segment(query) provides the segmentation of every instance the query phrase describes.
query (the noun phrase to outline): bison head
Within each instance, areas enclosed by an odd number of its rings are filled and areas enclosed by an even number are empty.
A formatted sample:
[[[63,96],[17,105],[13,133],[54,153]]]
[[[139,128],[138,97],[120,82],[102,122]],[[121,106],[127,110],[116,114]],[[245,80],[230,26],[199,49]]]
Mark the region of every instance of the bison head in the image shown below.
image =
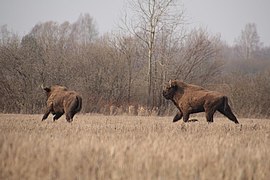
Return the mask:
[[[51,88],[50,87],[46,87],[45,85],[45,88],[43,84],[42,83],[41,87],[46,93],[47,97],[49,97],[51,92]]]
[[[178,88],[177,83],[174,79],[173,82],[171,79],[168,84],[164,87],[163,92],[163,96],[167,99],[172,99],[174,96]]]
[[[45,87],[47,86],[44,87],[42,83],[41,87],[44,91],[45,90],[47,97],[49,97],[53,92],[58,91],[67,91],[67,88],[64,86],[55,85],[50,87]]]

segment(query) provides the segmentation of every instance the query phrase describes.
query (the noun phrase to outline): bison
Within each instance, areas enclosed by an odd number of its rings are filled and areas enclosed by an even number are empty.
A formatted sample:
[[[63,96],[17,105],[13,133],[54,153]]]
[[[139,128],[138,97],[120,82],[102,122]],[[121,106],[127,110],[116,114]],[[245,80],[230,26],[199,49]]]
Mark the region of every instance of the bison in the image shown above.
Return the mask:
[[[65,113],[66,117],[67,122],[72,122],[73,120],[74,115],[80,111],[82,106],[82,99],[80,95],[74,91],[69,91],[66,87],[62,86],[56,85],[49,87],[43,87],[43,84],[42,87],[45,91],[47,96],[47,105],[46,110],[43,116],[42,121],[46,119],[51,112],[54,115],[53,120],[54,121],[58,119]]]
[[[213,114],[217,111],[224,115],[230,120],[237,124],[239,123],[237,119],[233,113],[228,103],[228,97],[221,93],[214,91],[210,91],[198,86],[190,84],[177,80],[170,80],[163,90],[163,96],[167,99],[172,101],[179,111],[173,119],[173,122],[177,122],[179,120],[183,117],[183,121],[186,122],[188,121],[190,114],[202,112],[205,112],[207,121],[209,123],[213,122]]]

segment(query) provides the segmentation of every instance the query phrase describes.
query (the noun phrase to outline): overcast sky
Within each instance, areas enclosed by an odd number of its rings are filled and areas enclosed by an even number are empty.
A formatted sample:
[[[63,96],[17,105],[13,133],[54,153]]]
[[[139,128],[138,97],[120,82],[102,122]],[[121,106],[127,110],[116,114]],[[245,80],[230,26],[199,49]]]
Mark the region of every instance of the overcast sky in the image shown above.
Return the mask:
[[[89,13],[94,18],[100,34],[114,30],[123,10],[125,0],[0,0],[0,25],[7,24],[11,30],[21,35],[27,34],[36,23],[53,20],[61,23],[65,21],[74,22],[78,18],[81,13]],[[270,0],[182,0],[185,10],[185,15],[189,23],[193,26],[198,26],[203,27],[213,34],[221,33],[221,39],[226,41],[230,44],[233,44],[235,39],[240,35],[241,31],[247,23],[255,23],[257,26],[257,30],[261,40],[265,45],[270,46]]]

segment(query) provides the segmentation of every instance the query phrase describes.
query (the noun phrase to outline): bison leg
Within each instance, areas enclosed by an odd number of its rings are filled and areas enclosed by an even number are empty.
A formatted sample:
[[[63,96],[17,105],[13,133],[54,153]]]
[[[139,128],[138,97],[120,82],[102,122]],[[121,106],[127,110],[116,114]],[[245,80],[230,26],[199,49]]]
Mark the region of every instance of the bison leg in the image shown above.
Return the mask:
[[[212,111],[208,111],[204,112],[206,113],[206,118],[208,123],[212,123],[213,121],[213,116],[215,112],[214,110],[210,110]]]
[[[71,112],[67,112],[69,113],[66,113],[66,119],[68,122],[72,122],[73,120],[73,116],[74,118],[75,113]]]
[[[58,114],[57,112],[53,118],[53,121],[58,120],[64,113],[61,112],[60,114],[58,111]]]
[[[204,107],[206,116],[206,119],[208,123],[212,123],[213,122],[213,118],[214,114],[219,107],[223,104],[223,99],[221,98],[217,99],[216,101],[212,102],[210,101],[205,103]]]
[[[189,113],[183,113],[183,120],[184,122],[188,122],[189,117]]]
[[[68,122],[72,122],[70,115],[66,114],[66,119]]]
[[[183,115],[181,111],[177,113],[173,119],[173,122],[176,122],[181,119]]]
[[[42,121],[46,119],[47,119],[47,118],[49,115],[51,111],[51,109],[49,108],[47,108],[42,118]]]
[[[219,112],[225,116],[230,120],[236,123],[236,124],[240,124],[239,123],[237,119],[233,113],[229,105],[227,104],[223,109],[223,107],[218,109]]]

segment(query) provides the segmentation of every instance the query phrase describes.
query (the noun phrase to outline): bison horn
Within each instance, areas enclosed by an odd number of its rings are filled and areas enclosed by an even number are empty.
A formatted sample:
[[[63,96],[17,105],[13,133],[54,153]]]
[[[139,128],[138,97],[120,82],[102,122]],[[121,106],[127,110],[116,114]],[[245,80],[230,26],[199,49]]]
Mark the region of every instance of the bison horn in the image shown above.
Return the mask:
[[[41,86],[41,88],[47,92],[50,92],[52,90],[48,87],[44,87],[43,83]]]
[[[173,81],[169,80],[169,87],[172,87],[172,82]]]

